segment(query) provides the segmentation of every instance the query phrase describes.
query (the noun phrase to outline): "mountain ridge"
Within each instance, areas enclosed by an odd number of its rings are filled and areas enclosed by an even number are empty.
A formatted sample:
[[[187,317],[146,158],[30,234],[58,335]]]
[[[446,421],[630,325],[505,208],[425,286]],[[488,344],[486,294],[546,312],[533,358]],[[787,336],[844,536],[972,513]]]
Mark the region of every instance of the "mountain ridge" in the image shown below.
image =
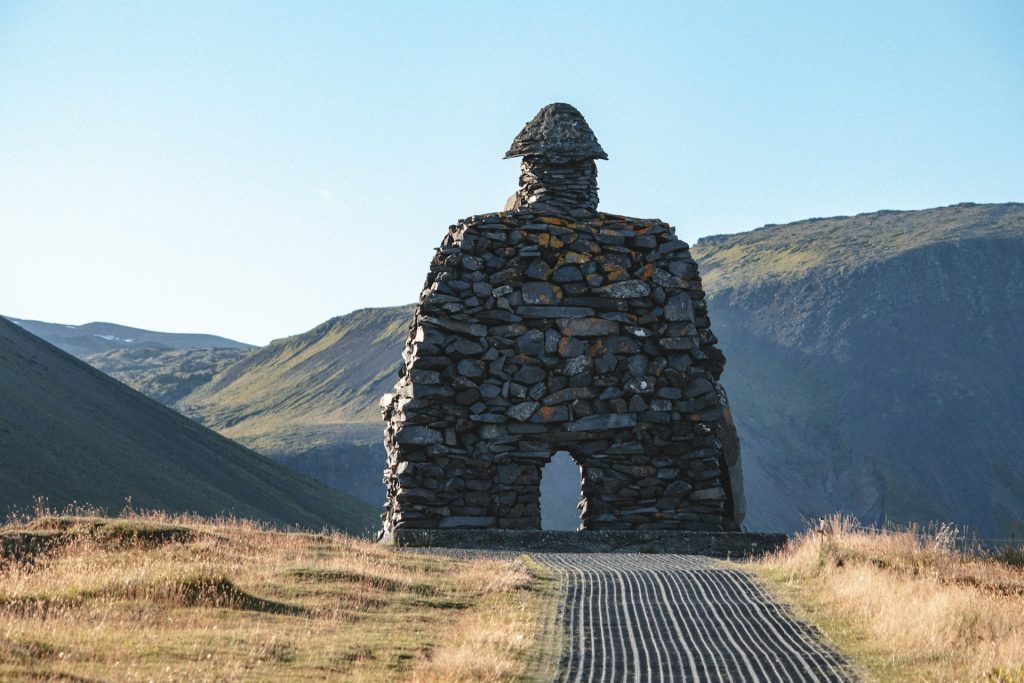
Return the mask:
[[[112,323],[95,321],[81,325],[71,325],[3,316],[13,323],[46,340],[63,350],[79,357],[90,354],[112,350],[145,346],[161,349],[249,349],[256,348],[251,345],[216,335],[200,333],[180,333],[160,332]]]
[[[751,287],[761,282],[802,277],[818,269],[827,272],[847,270],[884,259],[889,259],[931,244],[956,242],[981,237],[1018,237],[1023,203],[979,204],[965,202],[949,206],[915,211],[884,210],[847,216],[808,219],[780,225],[767,225],[750,231],[700,238],[693,248],[701,257],[702,275],[705,285],[718,295],[738,286]],[[813,244],[819,240],[828,240],[831,250],[821,250]]]

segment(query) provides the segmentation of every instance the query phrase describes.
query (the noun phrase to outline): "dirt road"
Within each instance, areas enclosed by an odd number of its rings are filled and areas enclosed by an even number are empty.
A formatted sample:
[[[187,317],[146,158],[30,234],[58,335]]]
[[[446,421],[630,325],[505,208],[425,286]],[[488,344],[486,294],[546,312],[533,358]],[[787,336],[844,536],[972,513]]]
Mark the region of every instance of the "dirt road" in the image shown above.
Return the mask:
[[[559,573],[565,595],[560,631],[566,639],[557,680],[569,682],[598,681],[787,681],[796,682],[845,681],[854,680],[843,659],[825,645],[813,630],[797,621],[744,573],[713,559],[684,555],[534,553],[531,557]]]

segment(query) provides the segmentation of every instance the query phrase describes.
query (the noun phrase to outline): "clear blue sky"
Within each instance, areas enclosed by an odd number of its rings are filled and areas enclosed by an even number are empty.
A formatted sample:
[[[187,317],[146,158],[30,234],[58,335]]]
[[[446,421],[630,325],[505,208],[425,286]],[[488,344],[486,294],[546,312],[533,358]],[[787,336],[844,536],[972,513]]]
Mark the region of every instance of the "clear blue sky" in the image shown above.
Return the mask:
[[[354,308],[411,303],[418,296],[432,251],[450,224],[462,216],[498,210],[516,187],[518,164],[501,158],[512,138],[543,104],[572,102],[588,119],[611,160],[599,163],[602,210],[669,220],[685,240],[810,217],[977,202],[1024,201],[1024,2],[808,2],[804,3],[634,2],[5,2],[0,4],[0,313],[72,324],[102,320],[161,330],[211,332],[255,343],[300,332]]]

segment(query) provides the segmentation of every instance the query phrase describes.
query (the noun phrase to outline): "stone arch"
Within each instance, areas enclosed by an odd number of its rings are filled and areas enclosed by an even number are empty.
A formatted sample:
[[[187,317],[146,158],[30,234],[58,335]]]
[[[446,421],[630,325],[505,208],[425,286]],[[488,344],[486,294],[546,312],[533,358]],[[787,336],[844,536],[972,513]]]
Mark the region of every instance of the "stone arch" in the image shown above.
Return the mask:
[[[586,499],[582,490],[582,466],[569,450],[559,450],[554,453],[552,457],[541,469],[540,496],[540,506],[541,530],[577,530],[581,524],[581,518]]]
[[[576,496],[572,504],[578,509],[578,503],[587,500],[589,492],[585,490],[583,473],[585,469],[585,459],[580,457],[572,450],[563,446],[548,446],[535,451],[510,456],[506,462],[498,466],[498,483],[502,487],[510,485],[515,486],[515,506],[508,508],[498,507],[496,513],[499,518],[516,518],[520,522],[511,528],[543,529],[543,510],[541,506],[541,491],[546,469],[558,454],[564,452],[578,469],[575,479]],[[576,528],[582,524],[582,512],[578,511],[576,515]],[[541,444],[530,444],[535,447]]]

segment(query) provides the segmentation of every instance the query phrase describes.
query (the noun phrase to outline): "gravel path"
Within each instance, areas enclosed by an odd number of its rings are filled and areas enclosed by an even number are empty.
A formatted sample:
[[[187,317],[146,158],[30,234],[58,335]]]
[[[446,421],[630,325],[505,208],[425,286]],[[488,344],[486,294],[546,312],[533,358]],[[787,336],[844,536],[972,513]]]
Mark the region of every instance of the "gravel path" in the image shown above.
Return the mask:
[[[534,553],[532,557],[560,574],[565,597],[560,631],[565,639],[558,681],[777,681],[808,682],[853,680],[843,659],[824,644],[812,629],[794,619],[745,574],[713,559],[684,555],[587,554]]]

